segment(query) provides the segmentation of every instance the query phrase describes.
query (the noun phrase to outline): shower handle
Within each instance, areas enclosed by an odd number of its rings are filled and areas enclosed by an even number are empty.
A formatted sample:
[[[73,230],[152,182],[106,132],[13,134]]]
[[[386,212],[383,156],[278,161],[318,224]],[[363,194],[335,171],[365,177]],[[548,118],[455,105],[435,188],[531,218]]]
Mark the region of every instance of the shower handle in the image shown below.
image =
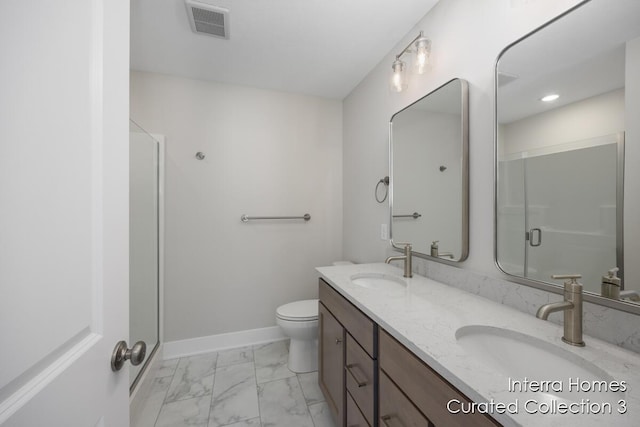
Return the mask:
[[[530,246],[535,247],[541,246],[542,238],[542,230],[539,228],[533,228],[528,232],[526,234],[526,238],[529,242]]]

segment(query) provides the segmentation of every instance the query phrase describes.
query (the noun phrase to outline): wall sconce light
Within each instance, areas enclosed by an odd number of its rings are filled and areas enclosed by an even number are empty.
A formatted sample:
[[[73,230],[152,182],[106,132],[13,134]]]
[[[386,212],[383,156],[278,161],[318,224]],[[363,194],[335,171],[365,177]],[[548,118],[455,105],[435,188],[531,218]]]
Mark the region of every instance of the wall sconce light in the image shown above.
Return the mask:
[[[413,61],[414,69],[417,74],[424,74],[430,66],[431,41],[424,36],[421,30],[419,35],[414,39],[397,55],[392,65],[391,90],[395,92],[400,92],[408,87],[406,70],[408,65],[400,58],[406,53],[415,53],[415,58]]]

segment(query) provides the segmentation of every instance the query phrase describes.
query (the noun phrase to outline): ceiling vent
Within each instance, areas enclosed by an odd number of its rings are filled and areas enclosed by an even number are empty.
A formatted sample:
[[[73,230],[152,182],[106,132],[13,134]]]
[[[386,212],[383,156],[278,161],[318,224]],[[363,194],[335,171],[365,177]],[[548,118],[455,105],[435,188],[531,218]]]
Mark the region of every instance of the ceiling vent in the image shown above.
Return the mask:
[[[208,35],[229,40],[229,10],[193,0],[185,0],[190,24],[192,29],[195,33]]]

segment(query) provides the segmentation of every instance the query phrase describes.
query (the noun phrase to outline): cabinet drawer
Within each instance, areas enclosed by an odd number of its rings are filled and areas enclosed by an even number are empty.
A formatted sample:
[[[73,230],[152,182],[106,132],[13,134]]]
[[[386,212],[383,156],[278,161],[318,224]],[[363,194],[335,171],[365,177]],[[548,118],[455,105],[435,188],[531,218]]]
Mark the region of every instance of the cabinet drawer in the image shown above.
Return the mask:
[[[362,414],[350,394],[347,391],[347,427],[369,427],[370,425]]]
[[[381,372],[379,377],[380,385],[380,414],[379,427],[386,427],[403,426],[406,427],[433,427],[420,411],[416,408],[389,378],[384,372]]]
[[[375,417],[374,412],[374,403],[375,365],[373,360],[369,356],[347,332],[346,337],[346,363],[345,367],[346,387],[370,425],[373,425]]]
[[[494,427],[499,424],[490,417],[483,414],[450,414],[446,408],[447,402],[452,399],[457,399],[463,402],[471,401],[407,349],[384,331],[380,329],[379,344],[379,361],[380,369],[384,371],[428,419],[437,426],[457,426],[462,427],[489,426]],[[379,414],[384,415],[382,410]]]
[[[319,349],[318,380],[319,386],[324,395],[335,422],[339,426],[343,426],[344,406],[344,330],[341,325],[322,304],[319,304],[319,336],[318,345]]]
[[[362,347],[367,352],[370,357],[374,358],[378,357],[374,349],[374,337],[376,332],[375,323],[349,302],[329,285],[320,278],[319,285],[319,296],[320,300],[327,308]]]

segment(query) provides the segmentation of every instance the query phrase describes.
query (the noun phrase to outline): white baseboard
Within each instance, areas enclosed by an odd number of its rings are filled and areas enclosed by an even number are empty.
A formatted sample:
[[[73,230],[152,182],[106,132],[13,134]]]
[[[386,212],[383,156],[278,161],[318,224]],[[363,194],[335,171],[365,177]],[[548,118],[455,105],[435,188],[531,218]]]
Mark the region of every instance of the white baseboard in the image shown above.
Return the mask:
[[[170,359],[200,354],[234,348],[271,342],[283,340],[287,339],[279,326],[269,327],[235,332],[201,337],[176,341],[165,342],[163,346],[163,359]]]

